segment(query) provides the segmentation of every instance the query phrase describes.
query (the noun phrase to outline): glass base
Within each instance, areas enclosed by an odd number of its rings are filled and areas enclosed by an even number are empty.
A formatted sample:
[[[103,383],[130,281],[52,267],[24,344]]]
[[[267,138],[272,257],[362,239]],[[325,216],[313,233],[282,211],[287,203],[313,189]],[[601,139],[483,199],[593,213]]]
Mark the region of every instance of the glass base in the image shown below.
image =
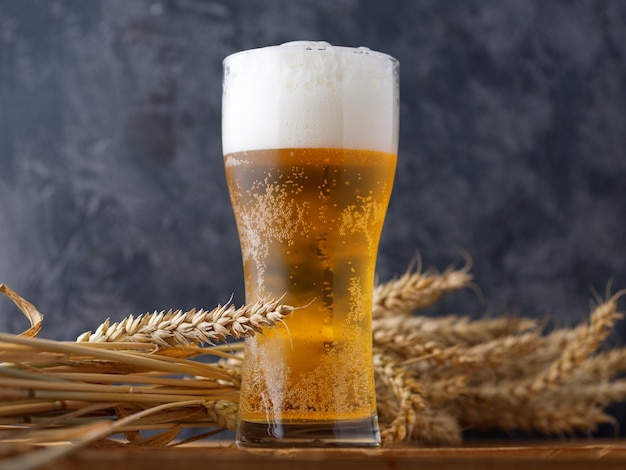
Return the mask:
[[[279,423],[256,423],[243,421],[239,422],[236,440],[237,447],[268,447],[272,448],[299,447],[380,447],[380,436],[377,418],[373,417],[365,419],[318,423],[283,424]]]

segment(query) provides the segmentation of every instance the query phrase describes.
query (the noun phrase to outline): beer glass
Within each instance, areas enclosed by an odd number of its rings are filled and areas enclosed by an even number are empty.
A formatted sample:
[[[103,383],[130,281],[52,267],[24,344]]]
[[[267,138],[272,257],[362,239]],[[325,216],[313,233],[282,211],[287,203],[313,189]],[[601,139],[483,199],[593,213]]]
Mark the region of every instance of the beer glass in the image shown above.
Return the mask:
[[[388,55],[363,48],[336,47],[324,42],[299,41],[235,53],[224,60],[222,134],[226,179],[238,229],[244,269],[246,302],[282,298],[281,302],[298,308],[283,323],[245,340],[237,438],[238,446],[378,446],[380,442],[376,409],[371,330],[371,307],[375,265],[380,235],[394,179],[398,136],[398,62]]]

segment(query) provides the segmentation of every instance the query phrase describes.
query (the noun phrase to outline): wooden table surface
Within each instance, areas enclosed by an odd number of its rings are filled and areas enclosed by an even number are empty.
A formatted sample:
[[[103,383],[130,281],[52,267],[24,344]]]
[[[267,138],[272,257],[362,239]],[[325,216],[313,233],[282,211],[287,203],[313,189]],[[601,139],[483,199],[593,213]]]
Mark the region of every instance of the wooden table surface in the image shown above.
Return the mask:
[[[471,444],[456,448],[422,448],[412,447],[370,450],[358,449],[325,449],[243,450],[227,444],[209,444],[169,448],[146,449],[138,448],[88,448],[79,450],[38,467],[43,470],[72,470],[76,469],[103,470],[221,470],[252,470],[299,470],[320,469],[324,470],[417,469],[455,470],[478,469],[504,469],[508,470],[525,469],[591,469],[595,470],[614,469],[626,470],[626,440],[616,440],[557,442],[553,441],[526,443]]]

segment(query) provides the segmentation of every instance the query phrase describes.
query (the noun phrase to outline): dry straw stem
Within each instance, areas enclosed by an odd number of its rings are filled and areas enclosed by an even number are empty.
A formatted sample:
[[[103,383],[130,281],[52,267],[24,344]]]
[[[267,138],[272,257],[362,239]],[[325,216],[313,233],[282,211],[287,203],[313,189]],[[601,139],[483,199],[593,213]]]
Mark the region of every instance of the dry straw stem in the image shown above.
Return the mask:
[[[131,366],[123,363],[124,352],[113,351],[117,360],[113,362],[100,362],[100,373],[68,372],[65,366],[57,376],[57,364],[33,368],[28,364],[3,364],[0,368],[0,394],[3,402],[0,406],[0,424],[8,425],[29,422],[39,430],[56,426],[74,426],[88,419],[95,420],[119,416],[119,410],[129,407],[142,410],[169,403],[173,406],[185,407],[188,402],[201,403],[200,412],[193,414],[194,418],[183,423],[186,427],[201,426],[222,429],[226,426],[234,427],[232,416],[227,419],[218,413],[217,404],[224,401],[237,402],[239,390],[238,383],[228,380],[229,375],[222,369],[214,365],[198,363],[190,370],[196,373],[191,380],[187,377],[173,378],[172,374],[179,375],[190,361],[183,360],[180,369],[172,368],[172,358],[150,354],[151,369],[129,374],[119,373],[120,368],[130,369],[137,358],[132,354],[125,358]],[[160,424],[151,426],[159,429],[168,428],[180,423],[180,418],[159,416]],[[81,355],[85,357],[82,349],[92,349],[97,358],[108,357],[110,352],[83,345],[73,345],[81,347]],[[20,338],[19,342],[37,343],[37,347],[45,347],[48,341],[31,338]],[[161,360],[165,366],[161,372],[158,364]],[[68,351],[68,356],[74,363],[78,363]],[[140,368],[147,369],[142,361]],[[136,423],[142,426],[147,423]],[[184,413],[190,410],[180,410]]]
[[[28,452],[13,458],[7,463],[6,468],[13,470],[27,470],[35,468],[54,459],[94,442],[104,440],[109,436],[122,432],[134,423],[140,422],[151,416],[162,414],[176,407],[206,407],[207,403],[202,400],[192,400],[182,403],[166,403],[146,409],[121,417],[115,421],[109,420],[90,422],[74,428],[55,429],[57,440],[61,442],[72,439],[71,444],[61,444],[57,446],[43,448],[43,450],[35,448],[35,452]],[[176,436],[180,430],[180,426],[173,424],[174,432],[167,430],[162,433],[135,443],[133,445],[152,446],[163,446],[169,444]],[[20,440],[32,443],[46,443],[41,440],[42,434],[27,431],[19,435]]]
[[[41,329],[43,319],[43,315],[37,310],[35,306],[20,296],[18,294],[3,283],[0,283],[0,293],[5,295],[14,302],[17,307],[18,307],[31,323],[31,327],[20,335],[22,336],[33,337],[38,335]]]
[[[108,368],[108,372],[119,371],[128,372],[132,371],[165,373],[172,374],[187,374],[207,378],[228,380],[229,376],[224,369],[214,365],[165,355],[138,352],[134,350],[119,350],[118,343],[110,343],[108,348],[104,348],[85,343],[62,342],[37,338],[27,338],[8,334],[0,333],[0,349],[4,351],[14,350],[18,347],[21,352],[32,351],[38,360],[40,353],[56,353],[64,355],[64,360],[50,365],[48,367],[56,366],[73,365],[85,366],[89,368],[94,367],[98,370]],[[25,367],[31,368],[31,364],[26,363]],[[210,355],[210,348],[205,352]]]

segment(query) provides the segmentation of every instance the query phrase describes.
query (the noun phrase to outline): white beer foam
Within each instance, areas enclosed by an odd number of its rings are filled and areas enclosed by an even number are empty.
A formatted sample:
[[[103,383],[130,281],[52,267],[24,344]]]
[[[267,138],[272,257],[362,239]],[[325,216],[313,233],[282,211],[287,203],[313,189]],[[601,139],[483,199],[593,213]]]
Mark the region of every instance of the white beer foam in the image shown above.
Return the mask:
[[[253,150],[285,148],[345,148],[397,153],[398,140],[398,88],[397,84],[398,62],[390,56],[364,48],[333,46],[324,42],[297,41],[284,44],[235,53],[224,60],[224,81],[222,111],[222,142],[224,154]]]

